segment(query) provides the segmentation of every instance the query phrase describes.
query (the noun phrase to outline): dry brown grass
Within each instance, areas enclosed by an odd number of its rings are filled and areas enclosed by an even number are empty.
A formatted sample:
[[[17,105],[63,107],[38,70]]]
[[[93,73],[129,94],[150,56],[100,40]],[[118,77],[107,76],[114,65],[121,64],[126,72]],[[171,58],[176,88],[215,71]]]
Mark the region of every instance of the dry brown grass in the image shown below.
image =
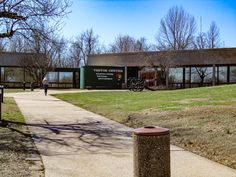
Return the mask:
[[[236,110],[234,106],[221,106],[217,107],[211,106],[205,106],[203,107],[200,106],[196,107],[189,108],[183,111],[158,111],[150,109],[143,111],[140,113],[131,114],[127,123],[127,125],[134,127],[138,127],[148,125],[157,125],[170,128],[171,130],[171,143],[179,146],[203,156],[228,166],[236,169]]]

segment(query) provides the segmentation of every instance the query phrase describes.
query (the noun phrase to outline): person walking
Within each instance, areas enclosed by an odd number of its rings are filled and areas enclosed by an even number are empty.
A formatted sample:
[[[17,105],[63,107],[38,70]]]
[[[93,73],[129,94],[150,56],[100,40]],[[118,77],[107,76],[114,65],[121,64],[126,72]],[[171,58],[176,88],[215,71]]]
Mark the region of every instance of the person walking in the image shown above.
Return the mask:
[[[49,83],[46,77],[44,77],[43,81],[42,81],[45,95],[46,97],[48,88]]]

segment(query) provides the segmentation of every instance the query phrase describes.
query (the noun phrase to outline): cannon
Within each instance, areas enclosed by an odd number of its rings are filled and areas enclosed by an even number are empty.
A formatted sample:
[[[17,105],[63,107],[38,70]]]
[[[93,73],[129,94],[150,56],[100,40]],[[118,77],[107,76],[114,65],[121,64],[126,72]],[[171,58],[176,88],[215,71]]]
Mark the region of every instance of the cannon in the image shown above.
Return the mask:
[[[143,90],[145,87],[145,83],[143,79],[139,78],[128,78],[127,84],[127,88],[131,91],[138,92],[143,91]]]

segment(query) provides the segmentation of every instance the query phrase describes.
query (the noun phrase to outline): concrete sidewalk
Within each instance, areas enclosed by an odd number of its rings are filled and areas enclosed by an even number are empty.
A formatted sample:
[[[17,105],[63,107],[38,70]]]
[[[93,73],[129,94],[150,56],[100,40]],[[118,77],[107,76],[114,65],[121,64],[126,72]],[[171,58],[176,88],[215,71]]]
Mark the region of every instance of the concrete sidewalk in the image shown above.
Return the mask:
[[[40,152],[45,166],[45,171],[46,177],[133,177],[132,130],[132,129],[93,113],[59,100],[51,96],[44,96],[42,91],[30,92],[11,94],[15,99],[20,109],[27,120],[30,130],[33,135],[36,145]],[[171,169],[172,177],[236,177],[236,171],[234,170],[191,153],[175,146],[171,146]]]

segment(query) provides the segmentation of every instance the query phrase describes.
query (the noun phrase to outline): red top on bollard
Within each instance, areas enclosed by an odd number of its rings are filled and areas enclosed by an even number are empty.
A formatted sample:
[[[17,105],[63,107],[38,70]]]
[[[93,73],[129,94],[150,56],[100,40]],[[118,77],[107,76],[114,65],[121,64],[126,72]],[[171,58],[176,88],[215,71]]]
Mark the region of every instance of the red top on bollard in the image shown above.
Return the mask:
[[[135,135],[142,136],[153,136],[168,135],[169,133],[169,129],[156,126],[146,126],[144,127],[135,129],[134,132]]]

